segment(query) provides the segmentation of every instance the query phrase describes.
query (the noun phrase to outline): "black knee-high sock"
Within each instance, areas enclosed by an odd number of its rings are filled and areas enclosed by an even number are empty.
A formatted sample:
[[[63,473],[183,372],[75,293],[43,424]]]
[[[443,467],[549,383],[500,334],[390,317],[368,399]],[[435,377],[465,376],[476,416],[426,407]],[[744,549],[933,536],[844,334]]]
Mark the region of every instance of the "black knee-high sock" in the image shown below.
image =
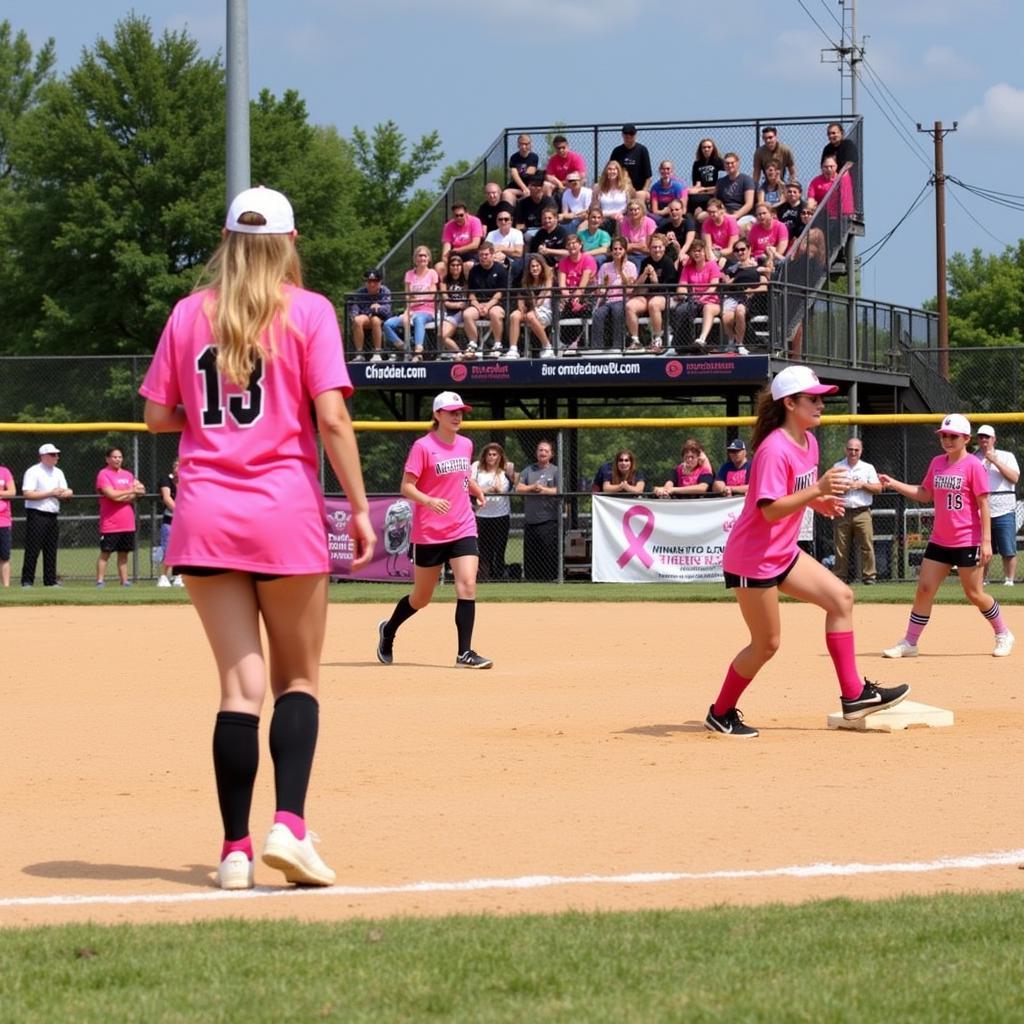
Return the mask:
[[[271,722],[269,739],[271,756],[274,762],[276,795],[276,811],[286,811],[304,818],[304,806],[318,735],[319,705],[315,698],[304,692],[288,692],[277,699]]]
[[[457,599],[455,617],[458,636],[458,655],[472,648],[472,638],[475,621],[475,600]]]
[[[393,638],[399,628],[404,622],[415,614],[419,610],[412,606],[408,596],[403,596],[396,605],[391,617],[383,630],[387,636]]]
[[[225,840],[232,841],[243,839],[249,835],[249,818],[259,758],[258,716],[246,713],[222,711],[217,714],[213,738],[213,757],[219,804],[224,828]]]

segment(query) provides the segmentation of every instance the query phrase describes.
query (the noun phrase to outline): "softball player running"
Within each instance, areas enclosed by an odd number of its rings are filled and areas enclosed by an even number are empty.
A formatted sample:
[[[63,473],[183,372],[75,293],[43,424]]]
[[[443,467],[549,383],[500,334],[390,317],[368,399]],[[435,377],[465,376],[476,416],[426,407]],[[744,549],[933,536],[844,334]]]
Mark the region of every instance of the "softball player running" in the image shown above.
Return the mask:
[[[329,562],[316,436],[310,409],[312,403],[326,453],[352,506],[350,533],[355,546],[354,567],[369,561],[375,544],[353,428],[343,399],[352,393],[335,312],[327,298],[303,289],[292,208],[284,195],[260,187],[239,193],[230,206],[221,244],[208,265],[208,283],[174,307],[143,385],[146,424],[152,432],[181,432],[179,480],[168,560],[183,577],[219,667],[221,698],[213,735],[213,760],[224,833],[218,877],[222,889],[247,889],[253,886],[253,849],[249,831],[249,815],[258,762],[258,723],[268,679],[259,626],[261,617],[268,635],[270,684],[275,701],[269,736],[276,788],[276,814],[263,850],[263,860],[297,884],[329,885],[336,875],[318,856],[305,822],[305,803],[318,733],[318,670],[325,631]]]
[[[825,640],[838,677],[844,718],[857,719],[900,702],[910,691],[906,685],[885,689],[859,676],[854,651],[852,590],[797,545],[801,521],[806,505],[833,519],[843,513],[842,494],[850,487],[846,473],[834,467],[818,477],[818,444],[810,430],[820,423],[824,395],[835,393],[839,388],[821,383],[811,369],[804,366],[791,366],[780,372],[759,396],[751,446],[755,449],[744,507],[727,540],[723,562],[726,587],[734,590],[751,639],[730,664],[720,693],[704,721],[708,730],[737,737],[754,738],[759,731],[745,724],[736,704],[751,680],[778,649],[780,637],[779,593],[820,606],[825,612]]]
[[[459,435],[464,413],[472,410],[455,392],[442,392],[433,400],[433,422],[430,432],[413,443],[405,464],[400,493],[413,504],[414,584],[412,593],[398,602],[390,618],[378,624],[377,659],[383,664],[393,664],[393,641],[402,623],[429,604],[446,561],[450,563],[455,582],[457,598],[455,616],[458,639],[456,666],[473,669],[490,669],[494,662],[472,650],[478,558],[477,525],[469,495],[482,505],[485,499],[482,489],[471,478],[472,442]]]
[[[905,635],[898,643],[882,652],[886,658],[917,657],[919,639],[929,620],[936,592],[955,565],[965,595],[990,623],[995,634],[994,657],[1009,656],[1015,640],[1002,618],[999,602],[984,592],[984,568],[992,557],[988,475],[983,464],[968,452],[967,445],[971,436],[971,425],[964,415],[952,414],[945,417],[937,433],[944,452],[932,460],[920,485],[910,485],[885,474],[878,474],[884,488],[890,488],[911,500],[925,503],[934,502],[934,526],[920,569],[917,588]]]

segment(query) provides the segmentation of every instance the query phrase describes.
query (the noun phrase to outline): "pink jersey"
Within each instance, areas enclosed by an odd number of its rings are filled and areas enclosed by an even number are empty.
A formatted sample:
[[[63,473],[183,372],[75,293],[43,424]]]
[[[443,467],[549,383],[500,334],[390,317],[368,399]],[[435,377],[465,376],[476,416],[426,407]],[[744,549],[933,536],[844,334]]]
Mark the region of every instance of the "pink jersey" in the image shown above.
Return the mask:
[[[570,171],[578,171],[582,178],[586,178],[586,167],[582,156],[570,150],[563,157],[556,153],[550,157],[545,170],[546,175],[552,176],[564,183]]]
[[[409,299],[408,312],[435,312],[435,296],[439,286],[439,278],[437,273],[432,267],[419,276],[413,268],[405,273],[404,278],[406,291],[414,295]]]
[[[186,423],[179,446],[180,468],[173,529],[166,559],[173,565],[221,568],[286,575],[319,574],[329,571],[324,502],[320,484],[317,442],[310,409],[313,397],[336,388],[348,397],[353,391],[344,361],[337,318],[332,304],[322,295],[286,285],[287,322],[276,334],[273,356],[261,362],[247,389],[240,389],[217,374],[215,344],[203,306],[212,297],[207,290],[180,300],[170,315],[140,393],[163,406],[184,405]]]
[[[475,239],[484,237],[485,233],[482,223],[475,215],[467,215],[461,227],[455,220],[448,221],[443,228],[442,243],[448,243],[454,248],[460,248],[469,244]]]
[[[751,251],[751,256],[755,259],[764,255],[768,246],[778,247],[784,242],[788,242],[788,231],[784,224],[777,220],[773,220],[770,229],[764,229],[758,222],[750,226],[747,238]]]
[[[778,575],[786,570],[798,554],[798,540],[803,512],[803,508],[772,523],[767,520],[758,506],[759,501],[774,501],[801,490],[815,483],[818,477],[818,444],[813,434],[806,432],[806,447],[799,446],[781,427],[768,435],[758,448],[751,462],[748,489],[742,510],[729,535],[723,557],[723,567],[726,572],[754,579],[767,579]]]
[[[721,272],[716,262],[706,261],[700,270],[694,262],[688,263],[683,269],[680,276],[680,283],[689,286],[692,295],[701,305],[718,301],[718,294],[714,286],[721,276]]]
[[[709,217],[704,221],[702,228],[702,236],[710,238],[712,245],[720,249],[727,248],[730,240],[739,236],[739,226],[735,219],[728,215],[723,218],[721,224],[715,224],[713,218]]]
[[[413,543],[432,544],[448,543],[466,537],[477,537],[477,525],[468,490],[471,469],[472,443],[468,438],[457,435],[451,445],[443,442],[433,429],[415,442],[409,452],[403,472],[414,476],[416,487],[430,496],[448,499],[450,508],[443,516],[420,504],[414,504],[412,538]]]
[[[605,303],[625,302],[626,298],[624,286],[628,286],[636,280],[637,274],[636,267],[628,260],[624,262],[621,275],[617,269],[613,261],[603,263],[597,274],[597,285],[602,288],[608,288],[607,293],[601,296],[600,302]]]
[[[583,254],[575,263],[570,257],[565,257],[558,262],[558,271],[565,275],[565,287],[570,288],[576,288],[580,283],[584,274],[588,269],[591,273],[591,282],[597,269],[596,261],[588,255]]]
[[[5,499],[0,499],[0,527],[8,526],[12,526],[12,516],[10,502]],[[6,489],[13,481],[13,477],[11,472],[6,466],[0,466],[0,488]]]
[[[108,487],[118,491],[132,490],[134,483],[134,474],[128,469],[122,466],[118,471],[107,467],[102,468],[96,477],[95,488],[100,495],[99,502],[99,530],[101,534],[125,532],[135,532],[135,518],[134,505],[129,502],[118,502],[104,496],[101,489]]]
[[[954,548],[979,546],[981,539],[981,523],[977,500],[978,494],[987,494],[990,490],[987,473],[981,462],[966,453],[957,462],[949,462],[945,454],[938,456],[931,461],[922,481],[922,486],[932,493],[934,505],[934,524],[930,541],[942,546]]]
[[[646,245],[649,239],[657,230],[657,225],[653,218],[645,216],[639,226],[634,227],[626,218],[619,223],[619,234],[629,243]]]
[[[849,215],[854,212],[855,206],[852,180],[849,173],[842,178],[837,192],[828,203],[828,216],[835,218],[841,214]],[[834,184],[836,179],[826,179],[822,174],[812,179],[808,187],[808,198],[814,198],[816,203],[820,205],[825,196]]]

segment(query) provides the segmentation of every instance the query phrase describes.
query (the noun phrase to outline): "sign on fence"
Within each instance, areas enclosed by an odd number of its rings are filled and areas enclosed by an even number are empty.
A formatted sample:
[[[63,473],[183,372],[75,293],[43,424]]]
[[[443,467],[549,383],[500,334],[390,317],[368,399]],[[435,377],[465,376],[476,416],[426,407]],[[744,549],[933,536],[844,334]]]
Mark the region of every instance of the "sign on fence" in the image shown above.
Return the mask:
[[[326,509],[331,575],[357,580],[395,582],[412,580],[412,562],[410,555],[412,520],[412,508],[408,501],[399,497],[378,497],[369,499],[371,521],[378,539],[373,558],[369,564],[352,572],[353,545],[348,533],[350,504],[344,499],[326,499]]]
[[[710,582],[723,580],[722,555],[727,537],[742,508],[743,497],[706,500],[662,500],[632,499],[595,495],[592,503],[593,525],[592,580],[599,582]]]

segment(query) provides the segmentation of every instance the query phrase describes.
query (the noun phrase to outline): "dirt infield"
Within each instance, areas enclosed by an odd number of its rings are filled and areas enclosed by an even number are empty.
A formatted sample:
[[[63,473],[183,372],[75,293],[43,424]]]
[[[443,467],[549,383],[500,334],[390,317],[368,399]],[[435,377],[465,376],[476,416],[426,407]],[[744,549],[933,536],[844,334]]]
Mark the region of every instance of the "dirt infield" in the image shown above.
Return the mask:
[[[897,868],[862,874],[847,866],[805,877],[773,871],[819,864],[920,865],[1023,847],[1024,798],[1018,768],[1024,713],[1019,652],[993,660],[990,628],[972,608],[937,606],[917,660],[885,663],[876,652],[899,637],[908,609],[874,605],[857,609],[861,671],[888,682],[909,681],[916,699],[956,710],[955,727],[884,735],[828,732],[824,720],[839,704],[818,610],[786,606],[782,651],[751,688],[741,706],[762,737],[746,742],[710,735],[699,724],[744,633],[733,605],[480,605],[476,646],[497,661],[490,673],[454,670],[453,605],[434,605],[408,623],[397,642],[395,666],[379,666],[372,655],[381,607],[332,605],[322,679],[321,739],[308,813],[342,890],[286,894],[279,874],[257,863],[255,894],[221,894],[210,884],[220,838],[209,751],[216,696],[212,660],[190,607],[5,608],[3,758],[7,830],[0,872],[0,926],[71,921],[168,921],[227,915],[321,919],[408,914],[657,908],[1020,887],[1024,878],[1015,861],[974,870]],[[261,721],[262,761],[253,817],[257,844],[272,816],[272,770],[266,744],[269,708]],[[1009,625],[1024,642],[1024,608],[1007,608]],[[721,871],[750,872],[742,878],[706,877]],[[669,878],[621,878],[636,873],[667,873]]]

